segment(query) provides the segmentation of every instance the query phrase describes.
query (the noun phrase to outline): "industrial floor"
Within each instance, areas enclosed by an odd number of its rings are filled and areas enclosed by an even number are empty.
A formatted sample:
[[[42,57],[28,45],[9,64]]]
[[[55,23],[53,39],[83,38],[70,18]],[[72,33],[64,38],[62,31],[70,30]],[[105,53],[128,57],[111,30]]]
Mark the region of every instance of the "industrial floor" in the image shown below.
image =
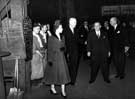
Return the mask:
[[[76,84],[75,86],[67,85],[66,87],[67,95],[68,95],[67,99],[135,99],[135,59],[126,58],[126,75],[125,79],[121,80],[117,78],[114,77],[115,73],[115,69],[113,65],[114,64],[111,64],[110,69],[110,76],[111,82],[112,83],[108,84],[103,81],[103,78],[100,71],[98,75],[96,82],[95,82],[91,84],[87,83],[89,82],[90,74],[90,69],[88,63],[89,63],[87,60],[85,61],[82,59],[80,62]],[[49,91],[50,87],[45,85],[39,86],[41,87],[33,85],[32,88],[31,92],[25,94],[24,99],[62,99],[61,95],[51,95]],[[57,90],[60,94],[60,86],[57,86]]]

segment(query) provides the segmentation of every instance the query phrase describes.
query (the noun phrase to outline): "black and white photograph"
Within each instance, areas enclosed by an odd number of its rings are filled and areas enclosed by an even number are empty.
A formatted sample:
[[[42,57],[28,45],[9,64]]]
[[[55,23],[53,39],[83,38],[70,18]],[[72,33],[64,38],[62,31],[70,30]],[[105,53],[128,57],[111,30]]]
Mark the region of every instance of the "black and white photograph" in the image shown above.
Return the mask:
[[[135,0],[0,0],[0,99],[135,99],[135,29]]]

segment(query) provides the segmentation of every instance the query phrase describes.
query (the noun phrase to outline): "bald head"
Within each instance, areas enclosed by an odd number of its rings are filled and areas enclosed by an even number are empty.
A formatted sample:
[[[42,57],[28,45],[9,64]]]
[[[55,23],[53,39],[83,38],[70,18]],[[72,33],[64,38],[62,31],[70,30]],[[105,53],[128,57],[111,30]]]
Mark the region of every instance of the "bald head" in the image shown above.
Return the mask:
[[[95,31],[99,31],[101,29],[101,25],[100,22],[96,22],[95,21],[94,26]]]
[[[113,26],[115,26],[117,23],[117,18],[116,17],[112,17],[110,20],[110,24]]]
[[[77,23],[77,22],[76,18],[70,18],[69,21],[69,25],[74,28],[76,27]]]

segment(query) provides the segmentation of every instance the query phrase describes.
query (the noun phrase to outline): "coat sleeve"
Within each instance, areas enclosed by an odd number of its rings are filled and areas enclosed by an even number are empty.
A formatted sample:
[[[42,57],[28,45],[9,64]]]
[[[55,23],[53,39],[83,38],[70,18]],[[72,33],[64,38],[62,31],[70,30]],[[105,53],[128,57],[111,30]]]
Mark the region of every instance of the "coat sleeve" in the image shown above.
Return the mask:
[[[69,53],[69,46],[70,48],[68,35],[67,33],[68,33],[66,30],[62,33],[64,33],[64,40],[66,51],[66,53]]]
[[[127,28],[122,28],[124,29],[121,29],[123,34],[123,38],[124,42],[123,40],[124,46],[129,46],[129,41],[128,34],[129,32]]]
[[[92,41],[92,33],[89,33],[89,34],[87,38],[87,52],[90,51],[91,53],[92,49],[92,44],[93,46]]]
[[[48,46],[47,49],[48,47],[47,53],[48,51],[48,62],[53,62],[54,61],[55,49],[55,42],[52,37],[49,37],[48,40]]]
[[[118,27],[118,31],[120,31],[121,35],[120,33],[119,42],[121,47],[128,46],[129,45],[128,34],[127,29],[121,26]]]
[[[36,37],[33,37],[33,54],[37,52],[35,51],[40,51],[40,47],[38,41]]]
[[[106,32],[104,32],[105,38],[105,44],[108,51],[112,50],[110,49],[110,45],[108,37]]]

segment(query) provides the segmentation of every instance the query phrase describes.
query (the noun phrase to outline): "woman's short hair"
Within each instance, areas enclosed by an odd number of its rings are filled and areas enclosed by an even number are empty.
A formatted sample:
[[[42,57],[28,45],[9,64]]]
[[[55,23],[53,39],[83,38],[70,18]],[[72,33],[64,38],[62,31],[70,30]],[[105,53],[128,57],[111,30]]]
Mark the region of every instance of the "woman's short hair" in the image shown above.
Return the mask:
[[[59,26],[60,24],[61,26],[61,22],[58,18],[58,20],[55,20],[54,25],[54,33],[56,30]]]
[[[33,27],[40,27],[41,29],[41,24],[39,23],[35,23],[34,22]]]

